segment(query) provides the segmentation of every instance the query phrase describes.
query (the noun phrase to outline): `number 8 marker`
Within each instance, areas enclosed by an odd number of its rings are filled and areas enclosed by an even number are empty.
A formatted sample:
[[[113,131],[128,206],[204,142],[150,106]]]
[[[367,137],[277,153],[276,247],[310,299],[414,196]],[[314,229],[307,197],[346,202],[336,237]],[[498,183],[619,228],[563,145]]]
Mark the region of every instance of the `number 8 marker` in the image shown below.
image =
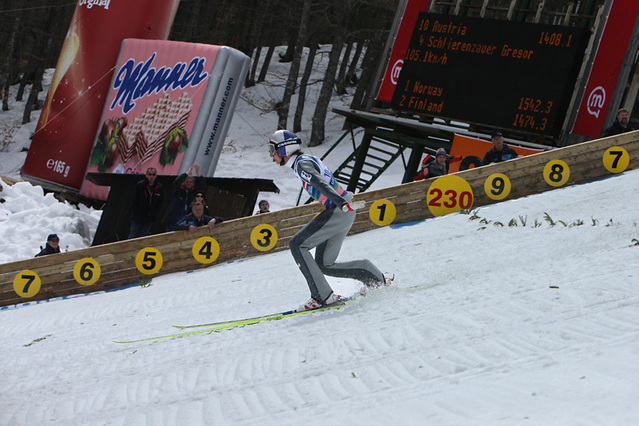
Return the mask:
[[[568,180],[570,176],[570,170],[568,165],[564,161],[560,160],[552,160],[547,163],[544,168],[543,173],[544,178],[546,182],[550,185],[555,187],[559,187],[565,184]]]

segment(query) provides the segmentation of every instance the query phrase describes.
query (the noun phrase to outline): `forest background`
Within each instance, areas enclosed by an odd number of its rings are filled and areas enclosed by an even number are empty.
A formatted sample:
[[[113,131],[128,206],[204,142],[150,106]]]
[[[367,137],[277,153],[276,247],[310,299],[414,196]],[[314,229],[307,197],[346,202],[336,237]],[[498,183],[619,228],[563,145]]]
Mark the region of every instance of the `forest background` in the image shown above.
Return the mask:
[[[262,83],[273,61],[291,63],[288,78],[279,82],[284,89],[281,99],[273,99],[269,108],[278,112],[278,127],[300,132],[304,107],[314,107],[309,146],[321,145],[325,137],[325,124],[331,95],[352,94],[351,109],[369,111],[372,106],[388,107],[375,103],[380,67],[387,62],[389,36],[399,5],[406,0],[181,0],[179,5],[169,40],[229,46],[241,51],[251,58],[251,65],[245,83],[247,87]],[[42,77],[46,69],[54,68],[77,2],[67,0],[0,0],[0,100],[3,112],[9,108],[10,86],[18,84],[17,101],[26,100],[22,125],[38,117],[33,112],[41,107]],[[606,0],[585,0],[574,3],[561,0],[464,0],[457,2],[432,0],[431,10],[438,13],[464,15],[507,20],[509,11],[514,11],[513,20],[558,24],[564,21],[566,14],[572,13],[570,25],[589,26],[597,10]],[[319,54],[327,61],[323,78],[311,80],[311,68]],[[319,98],[306,101],[308,85],[321,85]],[[12,136],[11,129],[0,129],[0,151]],[[287,46],[286,53],[273,56],[278,46]],[[298,101],[292,111],[291,97],[298,92]],[[303,50],[308,49],[307,60],[302,64]]]
[[[296,132],[301,131],[301,118],[306,103],[304,95],[309,84],[321,84],[321,94],[314,104],[310,146],[320,145],[324,139],[324,125],[332,91],[344,94],[349,86],[355,92],[351,106],[355,109],[369,109],[376,86],[375,78],[399,0],[221,0],[217,1],[189,0],[180,2],[169,39],[179,41],[229,46],[241,51],[251,58],[251,65],[245,84],[251,86],[263,82],[272,61],[291,62],[288,80],[280,82],[285,88],[283,98],[274,100],[271,107],[278,112],[277,128],[288,128]],[[40,108],[43,96],[41,82],[45,70],[56,66],[59,53],[77,3],[66,0],[0,0],[0,96],[3,112],[9,108],[9,86],[20,84],[16,99],[26,101],[22,124],[38,118],[34,112]],[[316,55],[325,55],[328,62],[322,81],[310,81],[311,68]],[[294,111],[289,110],[291,97],[298,89],[300,98]],[[304,70],[301,63],[303,47],[310,49]],[[276,46],[288,46],[285,53],[273,58]]]

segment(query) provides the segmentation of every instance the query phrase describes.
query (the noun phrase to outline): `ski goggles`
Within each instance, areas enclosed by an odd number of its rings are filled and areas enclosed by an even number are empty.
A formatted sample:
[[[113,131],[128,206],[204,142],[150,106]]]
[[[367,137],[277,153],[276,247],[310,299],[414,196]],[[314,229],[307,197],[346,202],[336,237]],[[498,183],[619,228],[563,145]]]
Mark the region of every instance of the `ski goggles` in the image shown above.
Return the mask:
[[[275,155],[277,151],[277,145],[273,143],[269,143],[268,145],[269,151],[269,155]]]

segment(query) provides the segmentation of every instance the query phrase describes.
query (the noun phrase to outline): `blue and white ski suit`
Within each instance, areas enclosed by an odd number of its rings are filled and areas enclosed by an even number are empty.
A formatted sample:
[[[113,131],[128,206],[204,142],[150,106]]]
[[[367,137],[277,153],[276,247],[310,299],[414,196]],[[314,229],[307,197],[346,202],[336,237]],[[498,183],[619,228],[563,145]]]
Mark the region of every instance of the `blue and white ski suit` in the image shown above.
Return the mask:
[[[384,274],[367,259],[336,263],[342,244],[356,217],[356,211],[343,212],[341,207],[352,201],[350,194],[345,191],[335,179],[332,173],[319,158],[306,154],[300,154],[289,159],[286,166],[291,167],[303,186],[312,198],[323,204],[326,208],[292,238],[289,245],[292,254],[307,282],[312,297],[323,304],[333,292],[324,275],[361,280],[366,286],[377,286],[384,283]],[[315,247],[315,259],[309,251]]]

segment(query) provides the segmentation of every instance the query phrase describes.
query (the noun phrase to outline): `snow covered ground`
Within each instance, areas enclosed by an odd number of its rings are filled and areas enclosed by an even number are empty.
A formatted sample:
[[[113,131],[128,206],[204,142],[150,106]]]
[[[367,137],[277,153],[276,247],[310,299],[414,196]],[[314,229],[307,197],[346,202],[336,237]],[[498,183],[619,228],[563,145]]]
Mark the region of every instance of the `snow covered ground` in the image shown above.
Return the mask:
[[[457,214],[409,225],[386,227],[347,238],[339,260],[368,257],[386,272],[396,275],[396,283],[338,309],[207,334],[132,344],[118,344],[113,341],[175,333],[174,325],[244,318],[292,309],[308,299],[308,290],[288,251],[152,279],[150,287],[134,287],[0,310],[0,402],[0,424],[113,425],[207,425],[346,424],[351,425],[432,424],[639,425],[639,366],[635,360],[639,351],[639,199],[633,195],[639,185],[639,169],[598,181],[482,208],[474,215]],[[294,205],[299,187],[291,173],[269,162],[263,144],[276,123],[275,112],[262,113],[252,105],[278,89],[274,83],[247,90],[236,112],[217,175],[273,178],[283,193],[265,194],[274,210]],[[13,239],[34,251],[69,206],[56,204],[25,184],[3,192],[6,202],[0,205],[0,233],[6,244],[2,254],[19,250],[6,242]],[[359,284],[347,279],[329,279],[337,292],[347,295],[357,292]],[[378,186],[396,185],[402,173],[391,170]],[[340,132],[341,119],[329,120],[333,141]],[[46,228],[37,240],[28,240],[27,228]],[[9,223],[31,202],[37,211]],[[99,212],[80,212],[89,227]],[[327,159],[331,167],[345,158],[338,152]],[[62,246],[76,234],[62,230]],[[326,146],[311,151],[321,155]],[[513,218],[519,226],[507,226]]]
[[[635,361],[639,348],[638,246],[631,240],[639,238],[637,197],[627,197],[639,184],[639,170],[606,179],[483,208],[477,214],[489,224],[461,213],[408,226],[383,228],[347,238],[341,257],[345,260],[366,256],[388,272],[395,273],[397,283],[339,309],[217,332],[151,342],[117,344],[112,341],[174,333],[173,325],[249,317],[293,308],[308,298],[308,290],[288,251],[154,279],[150,287],[138,287],[0,311],[1,401],[0,424],[106,424],[110,425],[235,424],[258,425],[295,424],[516,424],[638,425],[639,364]],[[343,279],[331,279],[334,288],[345,295],[357,291],[357,283]],[[495,222],[507,223],[515,217],[518,227],[494,226]],[[558,224],[551,227],[545,213]]]

